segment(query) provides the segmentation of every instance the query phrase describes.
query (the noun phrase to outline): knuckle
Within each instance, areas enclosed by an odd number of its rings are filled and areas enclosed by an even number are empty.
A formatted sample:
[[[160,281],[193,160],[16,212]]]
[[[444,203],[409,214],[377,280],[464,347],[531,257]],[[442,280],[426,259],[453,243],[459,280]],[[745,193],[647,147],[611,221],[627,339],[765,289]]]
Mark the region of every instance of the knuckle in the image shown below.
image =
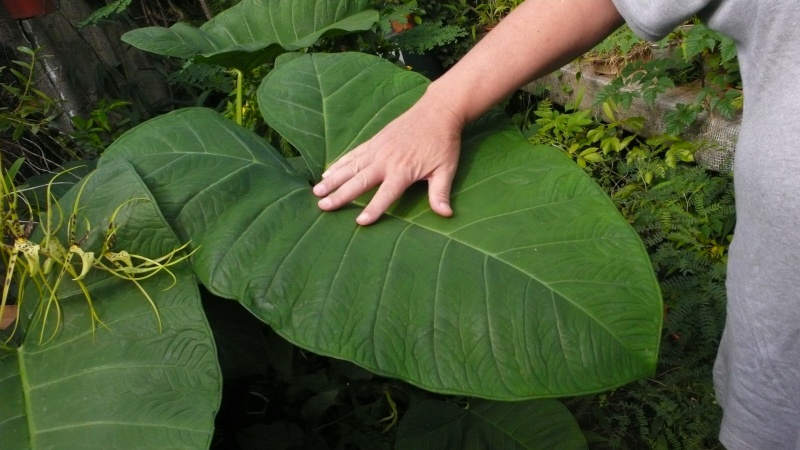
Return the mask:
[[[346,167],[351,171],[353,176],[357,176],[359,174],[360,170],[358,162],[353,158],[351,158],[346,161]]]
[[[390,184],[385,184],[381,186],[381,188],[376,194],[376,196],[380,197],[385,200],[391,201],[399,197],[401,190],[397,186]]]
[[[361,191],[363,192],[370,189],[371,185],[369,177],[362,172],[359,172],[354,175],[353,179],[358,185]]]
[[[433,191],[434,196],[439,197],[449,197],[450,195],[450,190],[448,189],[440,188],[442,189],[437,189]]]

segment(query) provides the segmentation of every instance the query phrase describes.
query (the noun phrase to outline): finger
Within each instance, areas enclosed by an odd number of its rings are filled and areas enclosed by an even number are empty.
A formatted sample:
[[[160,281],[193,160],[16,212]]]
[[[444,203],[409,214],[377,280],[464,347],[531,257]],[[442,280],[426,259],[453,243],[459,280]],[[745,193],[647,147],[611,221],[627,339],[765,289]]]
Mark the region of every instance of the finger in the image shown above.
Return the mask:
[[[337,209],[353,200],[377,185],[382,181],[382,177],[378,169],[374,165],[364,169],[352,176],[337,189],[319,201],[318,206],[322,209],[328,211]]]
[[[400,198],[402,193],[413,183],[402,178],[396,177],[384,181],[368,204],[355,221],[360,225],[368,225],[374,222],[396,201]]]
[[[366,147],[370,141],[368,141],[359,145],[353,149],[345,153],[338,158],[323,172],[321,176],[323,179],[327,178],[330,174],[348,166],[352,165],[355,161],[363,156],[362,154],[366,154],[368,156],[369,152],[364,153]]]
[[[356,176],[367,164],[366,159],[347,155],[341,158],[337,164],[331,166],[323,175],[323,180],[313,187],[313,193],[318,196],[323,197],[329,194]]]
[[[453,213],[450,203],[450,196],[452,183],[455,172],[455,168],[447,168],[436,172],[428,181],[428,193],[430,206],[434,212],[444,217],[451,217]]]

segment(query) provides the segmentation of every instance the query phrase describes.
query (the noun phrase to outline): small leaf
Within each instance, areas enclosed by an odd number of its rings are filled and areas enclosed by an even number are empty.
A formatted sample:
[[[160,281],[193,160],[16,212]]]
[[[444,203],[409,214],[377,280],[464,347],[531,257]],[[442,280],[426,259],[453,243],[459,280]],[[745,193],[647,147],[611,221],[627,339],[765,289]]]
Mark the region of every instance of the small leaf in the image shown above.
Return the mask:
[[[599,154],[600,153],[593,152],[582,156],[586,161],[594,163],[599,163],[603,161],[603,155]]]
[[[605,116],[608,120],[610,122],[616,122],[616,120],[615,115],[614,115],[610,105],[610,102],[607,101],[602,103],[602,108]]]
[[[16,61],[11,61],[15,64],[24,68],[29,71],[32,70],[32,66],[30,63],[22,61],[18,61],[14,60]]]
[[[25,124],[26,123],[22,122],[16,126],[12,135],[12,140],[15,141],[19,141],[25,131]]]
[[[722,60],[721,62],[724,63],[733,60],[736,56],[736,46],[735,41],[727,37],[723,37],[720,46],[720,53]]]
[[[13,68],[10,68],[9,71],[17,77],[23,84],[27,84],[28,83],[28,79],[27,75],[24,74]]]
[[[27,54],[31,56],[35,56],[36,51],[31,49],[31,48],[23,46],[19,46],[15,48],[17,49],[17,50],[25,54]]]

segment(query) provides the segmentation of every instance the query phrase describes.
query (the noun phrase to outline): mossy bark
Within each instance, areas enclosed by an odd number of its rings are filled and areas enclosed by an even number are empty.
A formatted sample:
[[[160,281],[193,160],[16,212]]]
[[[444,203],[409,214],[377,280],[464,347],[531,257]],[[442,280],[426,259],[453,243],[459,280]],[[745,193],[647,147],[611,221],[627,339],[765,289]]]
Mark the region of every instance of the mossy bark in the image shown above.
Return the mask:
[[[168,87],[153,61],[148,55],[121,42],[120,36],[134,25],[118,21],[108,21],[95,26],[79,28],[77,24],[88,17],[96,8],[102,6],[103,2],[88,0],[61,0],[57,10],[50,15],[22,21],[16,21],[9,18],[4,10],[0,7],[0,66],[9,66],[11,60],[27,60],[15,49],[21,45],[31,48],[44,47],[45,58],[36,82],[39,89],[62,101],[66,116],[59,127],[69,128],[69,117],[77,115],[87,115],[102,97],[137,101],[146,110],[169,96]]]

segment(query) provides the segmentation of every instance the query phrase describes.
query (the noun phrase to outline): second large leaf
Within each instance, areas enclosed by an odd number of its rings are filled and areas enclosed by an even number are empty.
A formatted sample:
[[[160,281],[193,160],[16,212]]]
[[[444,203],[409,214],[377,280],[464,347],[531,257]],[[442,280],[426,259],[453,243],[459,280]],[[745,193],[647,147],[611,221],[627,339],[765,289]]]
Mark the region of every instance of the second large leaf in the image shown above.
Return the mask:
[[[159,27],[147,27],[133,30],[122,36],[122,40],[138,48],[162,55],[177,57],[249,71],[281,53],[310,46],[322,37],[337,33],[367,30],[378,21],[378,14],[363,0],[243,0],[198,28],[179,22],[169,28]]]

